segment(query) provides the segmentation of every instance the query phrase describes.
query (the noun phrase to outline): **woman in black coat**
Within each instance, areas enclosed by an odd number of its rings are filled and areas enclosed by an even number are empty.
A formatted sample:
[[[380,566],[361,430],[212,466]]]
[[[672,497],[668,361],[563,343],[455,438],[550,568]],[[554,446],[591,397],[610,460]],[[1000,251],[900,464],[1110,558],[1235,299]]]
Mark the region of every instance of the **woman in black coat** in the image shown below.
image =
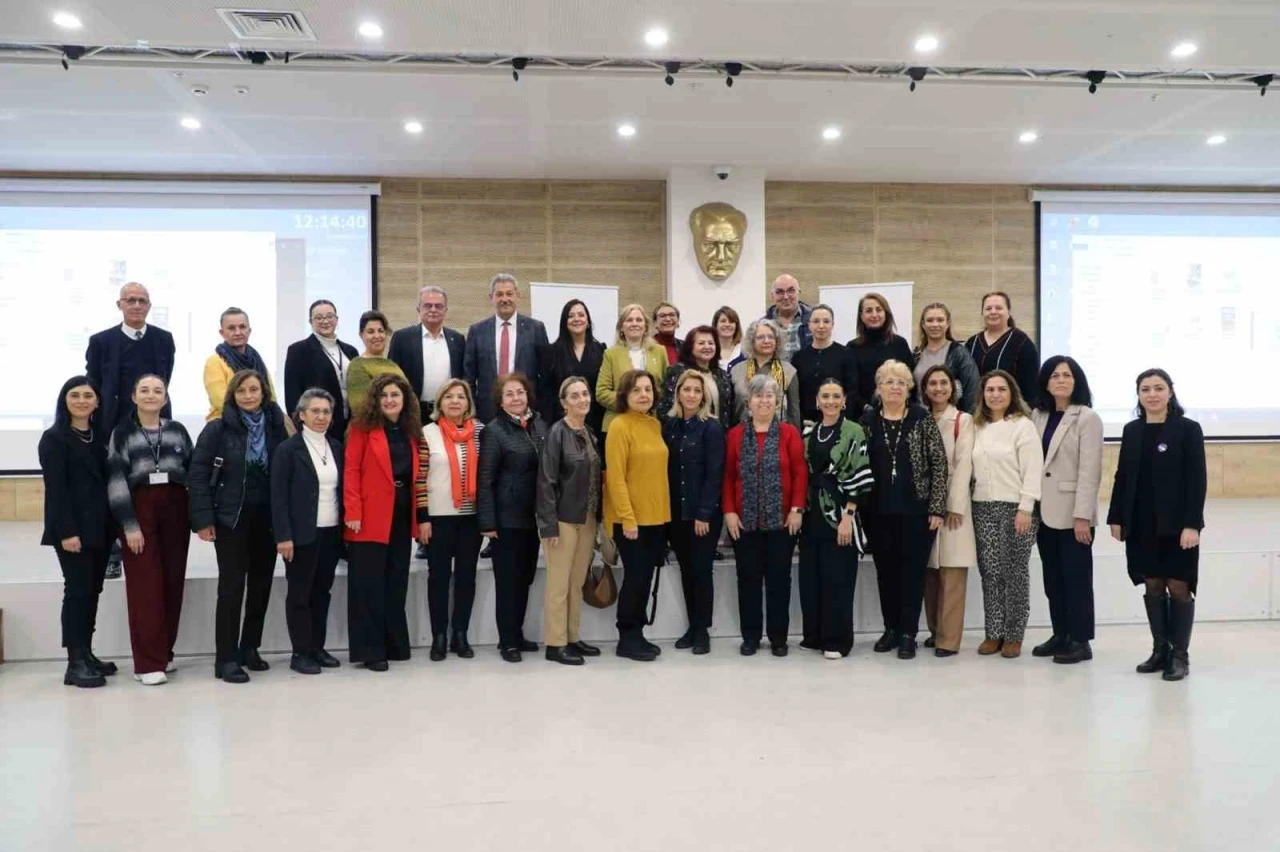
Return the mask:
[[[672,519],[668,526],[668,537],[679,563],[689,628],[675,643],[677,649],[691,648],[694,654],[709,654],[709,633],[713,610],[713,576],[715,553],[723,521],[720,498],[726,448],[724,427],[712,413],[709,387],[713,376],[697,369],[686,369],[674,384],[672,405],[663,421],[662,434],[668,449],[668,478]]]
[[[539,355],[539,370],[536,396],[539,401],[539,411],[547,428],[564,415],[559,403],[559,392],[563,382],[574,375],[585,378],[593,395],[592,407],[585,422],[601,442],[604,408],[594,398],[595,388],[606,347],[604,343],[594,338],[592,320],[587,306],[582,300],[572,299],[563,306],[560,319],[558,337],[543,348]]]
[[[536,481],[547,430],[543,421],[532,409],[532,383],[521,373],[512,373],[499,378],[494,390],[494,401],[500,413],[481,431],[477,493],[477,516],[481,533],[494,541],[493,566],[495,590],[495,610],[501,656],[508,662],[521,662],[523,652],[538,651],[537,644],[524,638],[523,629],[530,587],[536,572],[539,541],[535,515]]]
[[[1125,425],[1107,520],[1114,538],[1125,543],[1128,572],[1134,585],[1145,584],[1144,603],[1153,639],[1153,654],[1136,668],[1139,673],[1163,672],[1164,680],[1179,681],[1189,674],[1188,648],[1194,620],[1200,537],[1204,525],[1207,473],[1203,433],[1199,423],[1186,417],[1174,391],[1173,381],[1163,369],[1148,369],[1139,375],[1136,382],[1139,399],[1138,418]]]
[[[881,365],[890,360],[896,360],[906,365],[909,371],[913,369],[915,360],[908,341],[896,332],[896,322],[888,300],[878,293],[867,293],[859,300],[856,326],[857,336],[847,344],[857,378],[856,403],[868,407],[873,406],[877,386],[876,375]],[[852,409],[854,418],[861,416],[862,410]],[[854,389],[846,389],[846,396],[854,397]]]
[[[215,676],[227,683],[244,683],[250,679],[241,666],[264,672],[270,667],[258,653],[276,562],[276,543],[272,526],[270,473],[271,459],[279,445],[287,438],[284,415],[272,398],[269,384],[254,370],[238,371],[229,382],[221,417],[208,423],[199,436],[192,457],[189,476],[191,523],[201,540],[214,542],[219,572],[215,625]]]
[[[105,676],[117,674],[117,664],[98,660],[91,648],[99,599],[103,586],[112,535],[107,499],[107,436],[95,421],[101,398],[96,386],[87,376],[76,376],[65,382],[59,393],[53,425],[41,436],[38,451],[45,491],[42,545],[54,547],[64,578],[64,593],[61,611],[62,645],[67,649],[68,663],[63,684],[85,688],[105,686]]]

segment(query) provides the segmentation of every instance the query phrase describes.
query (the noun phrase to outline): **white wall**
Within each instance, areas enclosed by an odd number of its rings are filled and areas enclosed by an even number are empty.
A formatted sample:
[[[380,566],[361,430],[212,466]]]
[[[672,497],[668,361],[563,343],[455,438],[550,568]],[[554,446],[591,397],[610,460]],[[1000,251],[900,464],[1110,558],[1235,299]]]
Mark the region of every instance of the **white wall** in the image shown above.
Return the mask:
[[[762,315],[766,307],[767,286],[765,261],[764,170],[734,168],[728,180],[720,181],[708,166],[674,168],[668,173],[667,194],[668,297],[681,311],[681,334],[690,327],[709,323],[716,309],[726,304],[738,311],[744,324]],[[723,282],[715,282],[705,276],[697,264],[695,248],[688,223],[689,214],[695,208],[708,202],[725,202],[746,214],[748,225],[738,266],[733,275]]]

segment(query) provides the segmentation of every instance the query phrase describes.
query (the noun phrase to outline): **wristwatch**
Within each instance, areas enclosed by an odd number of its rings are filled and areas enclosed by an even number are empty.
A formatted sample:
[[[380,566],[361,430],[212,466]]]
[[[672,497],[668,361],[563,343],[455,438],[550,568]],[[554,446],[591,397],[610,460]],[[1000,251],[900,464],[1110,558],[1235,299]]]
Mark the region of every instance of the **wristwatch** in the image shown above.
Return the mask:
[[[851,509],[846,506],[843,510],[843,515],[847,517],[852,517],[856,514],[856,509]]]

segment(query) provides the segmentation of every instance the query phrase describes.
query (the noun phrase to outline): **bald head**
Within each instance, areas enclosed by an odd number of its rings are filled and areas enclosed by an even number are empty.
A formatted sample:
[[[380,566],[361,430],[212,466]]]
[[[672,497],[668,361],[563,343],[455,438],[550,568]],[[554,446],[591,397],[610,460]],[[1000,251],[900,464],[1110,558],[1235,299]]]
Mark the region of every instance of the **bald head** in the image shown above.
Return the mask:
[[[785,273],[776,278],[771,289],[771,297],[777,312],[785,318],[790,319],[798,311],[799,297],[799,284],[796,278],[789,274]]]
[[[121,311],[125,324],[132,328],[140,328],[144,326],[151,307],[149,292],[145,286],[135,282],[130,282],[121,287],[116,307]]]

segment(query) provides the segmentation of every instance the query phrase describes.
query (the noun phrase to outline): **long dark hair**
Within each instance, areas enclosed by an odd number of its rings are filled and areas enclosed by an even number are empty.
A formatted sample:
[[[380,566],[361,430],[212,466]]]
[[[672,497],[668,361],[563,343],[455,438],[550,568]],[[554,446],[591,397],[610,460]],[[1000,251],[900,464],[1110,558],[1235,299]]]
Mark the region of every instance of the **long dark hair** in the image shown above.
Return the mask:
[[[1049,381],[1057,367],[1064,363],[1069,367],[1074,379],[1074,387],[1069,403],[1092,407],[1092,393],[1083,369],[1072,357],[1064,355],[1055,355],[1047,359],[1041,367],[1037,383],[1038,393],[1033,408],[1045,411],[1054,411],[1056,403],[1048,389]]]
[[[717,369],[721,357],[719,337],[715,329],[709,325],[699,325],[690,330],[686,335],[679,350],[678,364],[697,369],[696,359],[693,354],[693,349],[696,337],[701,334],[709,335],[715,344],[715,353],[708,366],[713,370]]]
[[[576,305],[580,305],[586,314],[587,320],[587,327],[584,334],[584,341],[588,345],[594,340],[593,323],[589,308],[581,299],[571,299],[565,303],[562,309],[559,322],[559,332],[556,344],[560,347],[572,352],[573,344],[572,335],[568,328],[567,323],[570,310]]]
[[[59,393],[55,409],[54,427],[63,430],[71,429],[72,418],[66,402],[66,397],[70,390],[76,387],[87,386],[92,389],[98,399],[99,406],[90,417],[91,426],[101,410],[102,396],[98,385],[86,375],[78,375],[70,378],[63,385]]]
[[[1174,384],[1169,374],[1163,368],[1149,368],[1138,375],[1135,381],[1135,394],[1140,387],[1143,380],[1154,376],[1163,380],[1168,386],[1170,390],[1170,397],[1168,405],[1167,416],[1171,418],[1185,415],[1185,410],[1177,398]],[[1146,411],[1139,400],[1135,410],[1137,418],[1146,421]]]
[[[883,341],[889,341],[896,332],[896,321],[888,301],[883,295],[873,292],[865,294],[859,299],[857,307],[855,344],[864,345],[868,340],[868,330],[863,321],[861,312],[866,301],[873,300],[880,304],[885,314],[885,320],[880,332]]]
[[[404,399],[402,412],[398,421],[404,433],[412,441],[416,441],[421,432],[420,411],[418,399],[405,379],[394,373],[385,373],[375,378],[371,384],[369,394],[363,405],[352,414],[352,424],[366,430],[380,429],[389,422],[381,411],[380,398],[382,391],[389,385],[394,385],[400,389]]]

